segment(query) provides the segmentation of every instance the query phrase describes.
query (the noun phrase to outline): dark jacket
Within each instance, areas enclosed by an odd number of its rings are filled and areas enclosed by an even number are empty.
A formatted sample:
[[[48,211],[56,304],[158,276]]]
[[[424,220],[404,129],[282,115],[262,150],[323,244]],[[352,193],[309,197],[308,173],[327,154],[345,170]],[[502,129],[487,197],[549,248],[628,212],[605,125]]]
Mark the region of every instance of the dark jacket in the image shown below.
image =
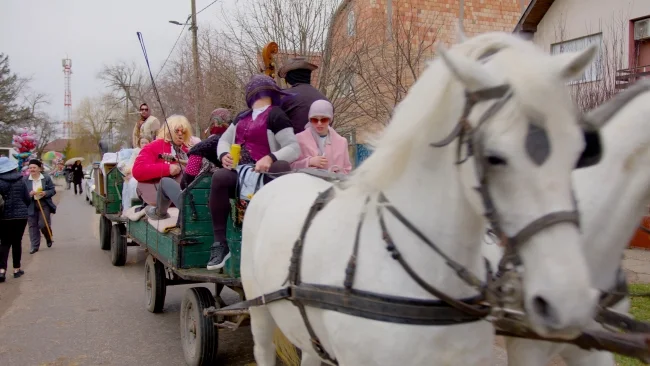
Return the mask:
[[[84,176],[83,169],[82,165],[80,163],[79,165],[75,164],[72,166],[73,178],[73,182],[76,184],[81,184],[82,181]]]
[[[53,182],[50,176],[44,173],[42,173],[44,177],[42,184],[43,192],[45,192],[45,196],[40,200],[42,204],[47,204],[50,208],[52,213],[56,213],[56,205],[53,203],[52,198],[56,193],[55,187]],[[28,215],[32,216],[40,212],[36,209],[37,205],[32,197],[30,197],[28,209]],[[23,178],[27,189],[27,192],[31,192],[33,189],[32,181],[29,180],[29,176]]]
[[[320,91],[309,84],[298,84],[290,88],[284,90],[284,91],[293,95],[283,98],[280,106],[290,119],[294,129],[294,133],[297,134],[303,131],[306,124],[309,122],[308,117],[310,107],[313,102],[317,100],[328,100]]]
[[[13,171],[0,174],[0,192],[5,202],[3,213],[0,213],[0,219],[24,219],[28,217],[28,206],[31,200],[29,193],[24,182],[23,177],[19,171],[15,170]]]
[[[197,155],[207,159],[216,166],[220,168],[222,167],[222,164],[217,153],[217,148],[218,144],[221,134],[218,134],[210,136],[206,139],[198,143],[191,148],[188,153],[188,156]]]
[[[72,182],[73,180],[73,174],[72,169],[70,166],[66,166],[63,170],[63,174],[64,172],[66,182]]]

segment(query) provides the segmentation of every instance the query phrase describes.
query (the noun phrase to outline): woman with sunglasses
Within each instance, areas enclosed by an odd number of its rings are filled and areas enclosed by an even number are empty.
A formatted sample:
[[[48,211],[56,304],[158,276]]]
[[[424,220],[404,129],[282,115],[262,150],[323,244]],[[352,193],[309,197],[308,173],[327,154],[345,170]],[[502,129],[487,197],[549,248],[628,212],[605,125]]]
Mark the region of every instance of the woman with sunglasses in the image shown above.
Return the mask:
[[[352,168],[349,156],[347,140],[336,132],[330,125],[333,119],[333,107],[331,103],[325,100],[317,100],[311,106],[309,112],[309,121],[304,131],[296,135],[298,141],[301,149],[301,154],[299,158],[290,165],[295,169],[308,168],[322,169],[342,174],[348,174]]]
[[[166,217],[170,202],[177,203],[180,196],[180,181],[182,169],[178,161],[187,159],[186,155],[191,147],[192,130],[186,117],[179,115],[172,115],[167,120],[167,126],[163,126],[159,131],[157,139],[144,146],[136,158],[132,170],[132,177],[138,181],[137,192],[144,202],[152,206],[158,206],[157,218]],[[175,152],[173,145],[180,147],[180,156]]]

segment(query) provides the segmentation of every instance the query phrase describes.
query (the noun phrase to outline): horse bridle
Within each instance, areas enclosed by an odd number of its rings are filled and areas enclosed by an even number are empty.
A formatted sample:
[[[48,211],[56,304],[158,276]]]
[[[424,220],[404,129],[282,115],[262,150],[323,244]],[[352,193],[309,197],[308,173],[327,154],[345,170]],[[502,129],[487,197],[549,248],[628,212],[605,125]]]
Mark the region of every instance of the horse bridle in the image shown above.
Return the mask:
[[[519,264],[518,251],[523,244],[540,231],[555,225],[563,223],[569,223],[579,227],[579,214],[574,200],[574,210],[550,212],[534,220],[525,226],[512,236],[506,236],[500,224],[501,220],[488,189],[489,185],[487,170],[487,162],[484,156],[481,127],[501,109],[512,97],[511,87],[507,84],[501,85],[472,92],[465,90],[466,103],[460,119],[453,131],[444,139],[430,145],[434,147],[444,147],[456,140],[458,141],[456,164],[461,164],[473,157],[476,176],[479,184],[476,190],[479,194],[485,210],[485,215],[494,232],[505,244],[506,251],[499,265],[499,271],[503,271]],[[478,103],[496,100],[481,117],[474,128],[468,120],[469,114]],[[466,145],[466,156],[462,156],[462,145]]]

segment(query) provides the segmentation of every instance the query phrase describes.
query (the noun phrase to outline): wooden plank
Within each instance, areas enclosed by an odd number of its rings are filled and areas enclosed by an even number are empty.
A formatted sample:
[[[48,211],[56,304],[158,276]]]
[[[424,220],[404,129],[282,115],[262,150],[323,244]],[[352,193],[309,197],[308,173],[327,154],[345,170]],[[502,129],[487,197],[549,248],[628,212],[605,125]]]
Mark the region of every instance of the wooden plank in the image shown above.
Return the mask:
[[[186,244],[180,245],[177,248],[180,253],[181,263],[179,267],[184,268],[204,268],[209,260],[211,252],[211,248],[213,241],[213,236],[210,231],[210,235],[193,237],[183,239]]]
[[[207,189],[209,190],[211,186],[211,180],[212,178],[210,174],[206,174],[208,175],[202,175],[196,178],[195,182],[192,183],[191,188],[192,189]]]
[[[197,205],[207,205],[209,200],[210,189],[191,189],[191,190],[184,192],[182,197],[183,199],[183,204],[189,204],[189,199],[188,194],[191,194],[193,196],[194,204]]]
[[[178,265],[177,260],[178,258],[174,243],[175,235],[172,233],[165,234],[160,232],[150,224],[145,222],[147,229],[147,247],[153,248],[156,253],[166,261],[176,268]]]
[[[227,274],[232,277],[236,278],[240,278],[241,247],[242,233],[241,228],[235,226],[229,215],[228,219],[226,231],[226,236],[231,256],[226,262],[224,269]]]
[[[148,225],[144,220],[136,221],[131,221],[129,220],[127,225],[128,231],[129,236],[133,238],[137,241],[146,245],[147,241],[147,229],[146,225]]]
[[[180,268],[204,268],[206,267],[211,255],[211,251],[210,248],[203,251],[187,252],[184,250],[188,247],[182,246],[177,248],[182,252],[181,255],[182,260],[181,261]]]
[[[218,283],[233,287],[241,287],[241,280],[237,278],[233,278],[224,273],[220,273],[219,271],[210,271],[205,268],[193,268],[191,269],[176,269],[174,272],[180,277],[184,279],[199,282]]]
[[[196,236],[207,236],[213,234],[213,227],[211,221],[199,221],[197,222],[190,222],[184,226],[184,238]]]
[[[185,222],[200,221],[211,221],[211,216],[209,208],[207,204],[199,205],[195,205],[197,216],[197,220],[193,220],[192,215],[192,210],[189,204],[186,204],[184,208],[186,214],[183,218]]]

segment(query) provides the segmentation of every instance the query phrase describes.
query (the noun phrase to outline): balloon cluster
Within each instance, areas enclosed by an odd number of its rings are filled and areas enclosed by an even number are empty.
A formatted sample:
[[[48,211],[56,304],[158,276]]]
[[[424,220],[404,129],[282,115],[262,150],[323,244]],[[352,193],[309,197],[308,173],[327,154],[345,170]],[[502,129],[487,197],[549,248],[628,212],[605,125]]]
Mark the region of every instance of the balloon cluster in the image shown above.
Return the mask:
[[[16,150],[20,153],[30,152],[35,149],[36,145],[36,139],[33,128],[30,130],[25,128],[21,128],[17,130],[17,134],[13,136],[13,140],[12,144]]]
[[[33,151],[36,147],[36,138],[34,133],[35,129],[19,128],[21,129],[16,130],[17,134],[13,136],[12,146],[18,151],[18,154],[14,154],[14,156],[18,161],[19,167],[23,167],[28,160],[33,156]],[[26,172],[23,173],[25,176]]]

